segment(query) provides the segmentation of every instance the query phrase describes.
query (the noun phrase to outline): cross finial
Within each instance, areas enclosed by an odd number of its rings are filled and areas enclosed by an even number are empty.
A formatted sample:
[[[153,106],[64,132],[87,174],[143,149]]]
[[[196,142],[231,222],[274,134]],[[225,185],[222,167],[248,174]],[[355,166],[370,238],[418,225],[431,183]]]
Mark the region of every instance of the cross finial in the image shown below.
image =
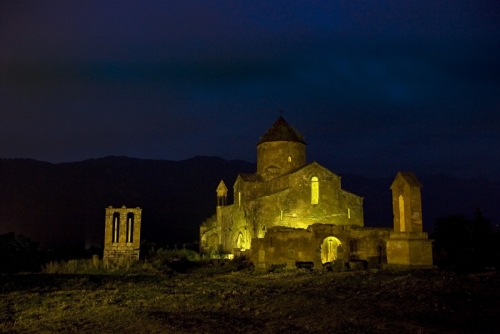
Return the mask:
[[[282,116],[284,112],[285,111],[281,109],[279,110],[280,116]]]

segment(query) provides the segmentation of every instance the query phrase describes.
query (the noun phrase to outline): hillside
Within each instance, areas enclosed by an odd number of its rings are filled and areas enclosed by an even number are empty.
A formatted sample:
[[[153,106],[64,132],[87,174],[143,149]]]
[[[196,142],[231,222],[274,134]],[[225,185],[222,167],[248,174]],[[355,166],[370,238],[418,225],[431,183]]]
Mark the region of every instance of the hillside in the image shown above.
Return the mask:
[[[11,231],[29,236],[45,245],[75,244],[102,245],[105,208],[110,205],[115,206],[141,207],[143,211],[143,223],[142,238],[152,241],[181,242],[192,242],[198,239],[198,228],[200,223],[215,212],[215,188],[222,178],[230,184],[235,180],[238,172],[250,172],[254,170],[253,164],[240,161],[229,161],[212,157],[198,157],[178,162],[170,161],[144,160],[120,157],[105,158],[72,163],[54,164],[22,159],[0,160],[0,233]]]
[[[0,159],[0,234],[11,231],[28,236],[46,246],[55,246],[65,244],[102,246],[104,223],[104,210],[108,205],[116,206],[141,207],[143,211],[143,222],[142,239],[159,242],[193,242],[198,240],[199,224],[215,212],[215,189],[222,178],[230,190],[229,201],[232,201],[232,185],[238,173],[251,173],[255,171],[255,164],[236,160],[230,161],[215,157],[197,157],[182,161],[146,160],[123,157],[107,157],[78,162],[55,164],[26,159]],[[458,179],[444,175],[418,176],[422,183],[423,213],[425,229],[430,231],[435,218],[451,213],[460,213],[471,215],[478,206],[495,224],[500,213],[500,207],[494,203],[500,190],[500,183],[481,179]],[[340,173],[343,188],[364,197],[365,221],[366,226],[392,226],[391,193],[389,189],[392,179],[371,179],[357,175]]]

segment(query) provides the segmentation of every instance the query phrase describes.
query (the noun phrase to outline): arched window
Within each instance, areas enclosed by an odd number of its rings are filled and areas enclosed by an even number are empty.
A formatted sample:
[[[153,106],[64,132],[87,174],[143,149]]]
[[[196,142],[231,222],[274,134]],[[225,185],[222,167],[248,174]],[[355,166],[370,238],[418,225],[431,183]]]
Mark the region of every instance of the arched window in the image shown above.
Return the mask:
[[[349,244],[350,252],[349,259],[352,260],[357,260],[358,258],[358,241],[355,239],[350,239]]]
[[[134,214],[132,213],[128,213],[127,216],[127,227],[126,242],[131,243],[133,242],[134,226]]]
[[[292,160],[291,156],[288,156],[288,162],[290,163]]]
[[[404,199],[402,195],[400,195],[399,198],[399,205],[400,223],[400,230],[401,232],[405,232],[405,220],[404,203]]]
[[[242,250],[244,250],[243,241],[243,234],[240,232],[238,235],[236,242],[236,248],[238,248]]]
[[[120,216],[118,212],[116,212],[113,214],[112,227],[112,243],[118,243],[119,241],[119,230],[120,220]]]
[[[319,182],[318,177],[315,176],[311,178],[311,204],[318,204],[319,202]]]

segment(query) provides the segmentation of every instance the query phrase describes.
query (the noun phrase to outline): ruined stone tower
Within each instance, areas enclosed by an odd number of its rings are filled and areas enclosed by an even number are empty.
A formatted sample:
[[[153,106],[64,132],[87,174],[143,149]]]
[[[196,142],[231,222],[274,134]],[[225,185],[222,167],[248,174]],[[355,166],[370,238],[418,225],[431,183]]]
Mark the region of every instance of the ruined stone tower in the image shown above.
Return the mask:
[[[390,188],[392,191],[392,197],[394,221],[394,231],[401,232],[423,232],[422,223],[421,188],[423,187],[413,173],[409,172],[399,172],[397,175]]]
[[[423,232],[422,221],[421,189],[422,185],[413,173],[409,172],[399,172],[396,176],[391,186],[394,220],[393,218],[394,229],[391,233],[386,245],[387,259],[388,266],[405,267],[429,267],[433,265],[432,250],[432,240],[428,240],[428,234]]]
[[[139,207],[135,208],[127,208],[124,206],[121,208],[114,208],[110,206],[106,208],[105,221],[105,235],[103,259],[116,259],[121,258],[139,260],[140,242],[141,218],[142,211]]]

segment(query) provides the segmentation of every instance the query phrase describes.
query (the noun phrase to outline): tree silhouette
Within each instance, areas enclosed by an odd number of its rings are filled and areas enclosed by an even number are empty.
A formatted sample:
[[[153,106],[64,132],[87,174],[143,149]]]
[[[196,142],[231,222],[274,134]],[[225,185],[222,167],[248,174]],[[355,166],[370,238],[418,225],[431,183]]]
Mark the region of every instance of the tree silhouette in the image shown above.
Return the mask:
[[[434,235],[435,241],[434,246],[437,264],[444,267],[455,267],[460,269],[473,270],[481,269],[495,261],[493,257],[493,234],[491,230],[489,219],[485,218],[480,210],[477,209],[473,218],[469,219],[462,215],[449,215],[439,218],[435,222],[435,230]]]
[[[0,235],[0,273],[15,273],[23,271],[36,271],[40,270],[40,257],[39,244],[33,241],[29,238],[22,235],[17,236],[12,232],[11,232]]]

